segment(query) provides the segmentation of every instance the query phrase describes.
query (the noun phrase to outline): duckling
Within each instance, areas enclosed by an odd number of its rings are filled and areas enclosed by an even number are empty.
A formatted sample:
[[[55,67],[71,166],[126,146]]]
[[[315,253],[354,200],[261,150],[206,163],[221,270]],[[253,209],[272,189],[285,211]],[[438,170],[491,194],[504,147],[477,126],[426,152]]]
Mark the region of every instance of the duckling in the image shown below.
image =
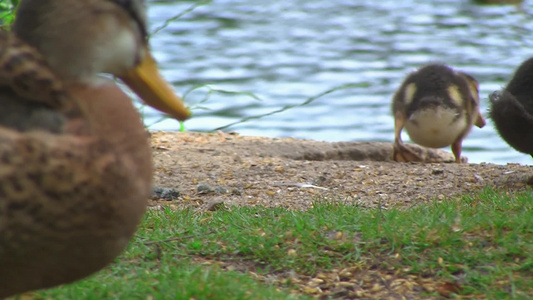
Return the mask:
[[[110,73],[121,79],[148,104],[180,120],[188,118],[190,113],[161,76],[149,51],[147,40],[145,3],[141,0],[110,1],[106,0],[21,0],[12,33],[0,32],[0,299],[28,291],[46,288],[79,280],[105,267],[126,247],[144,213],[151,188],[152,160],[149,142],[139,115],[128,97],[112,80],[100,77],[98,73]]]
[[[500,136],[512,147],[518,151],[533,156],[533,57],[522,63],[505,89],[493,93],[489,96],[490,102],[489,114]]]
[[[401,131],[405,127],[411,139],[416,143],[423,146],[433,148],[441,148],[451,145],[456,164],[461,162],[462,141],[470,131],[474,124],[480,128],[485,125],[485,121],[479,109],[478,83],[473,77],[465,73],[456,71],[443,64],[429,64],[410,74],[407,77],[393,97],[392,106],[395,122],[395,139],[393,147],[393,160],[402,162],[411,161],[422,161],[421,157],[404,145],[401,138]]]

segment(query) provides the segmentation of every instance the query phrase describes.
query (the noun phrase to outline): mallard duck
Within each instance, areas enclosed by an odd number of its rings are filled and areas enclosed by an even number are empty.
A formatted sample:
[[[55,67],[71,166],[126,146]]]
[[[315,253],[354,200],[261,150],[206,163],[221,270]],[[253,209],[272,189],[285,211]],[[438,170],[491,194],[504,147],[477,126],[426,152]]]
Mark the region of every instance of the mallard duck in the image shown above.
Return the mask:
[[[188,118],[189,112],[160,75],[148,49],[144,1],[139,0],[123,1],[95,0],[21,0],[12,33],[0,32],[0,298],[75,281],[91,274],[106,266],[123,250],[134,233],[145,210],[151,187],[152,165],[149,141],[139,116],[130,99],[113,81],[99,76],[101,72],[113,74],[122,80],[148,104],[180,120]]]
[[[489,111],[490,118],[492,119],[497,130],[502,138],[511,146],[516,150],[533,156],[533,57],[522,63],[505,89],[492,93],[489,98],[491,103]]]
[[[431,64],[421,68],[415,72],[409,74],[393,97],[392,106],[395,122],[395,139],[393,149],[393,159],[397,161],[421,161],[420,157],[404,145],[401,138],[401,131],[405,127],[411,139],[419,145],[432,148],[442,148],[450,145],[455,158],[455,162],[460,163],[461,159],[462,141],[470,131],[474,124],[480,128],[485,125],[485,121],[479,109],[478,83],[473,77],[465,73],[456,71],[445,65],[439,64]]]

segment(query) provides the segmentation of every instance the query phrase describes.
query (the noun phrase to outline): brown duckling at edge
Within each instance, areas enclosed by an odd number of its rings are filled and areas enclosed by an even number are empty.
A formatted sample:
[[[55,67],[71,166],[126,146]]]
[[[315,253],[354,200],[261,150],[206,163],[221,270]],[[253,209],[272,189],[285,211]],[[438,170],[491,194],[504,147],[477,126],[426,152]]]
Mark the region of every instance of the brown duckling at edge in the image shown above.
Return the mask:
[[[465,73],[456,71],[445,65],[439,64],[429,64],[410,74],[407,77],[393,97],[392,106],[395,122],[395,139],[393,147],[393,160],[401,162],[422,161],[421,157],[403,144],[401,137],[401,132],[404,126],[412,141],[424,147],[439,148],[451,145],[456,164],[461,162],[462,141],[470,131],[474,124],[481,128],[485,125],[485,121],[479,109],[478,83],[473,77]]]
[[[533,57],[522,63],[507,86],[503,90],[492,93],[489,98],[491,103],[489,114],[500,136],[512,147],[518,151],[533,156]]]
[[[120,1],[98,0],[21,0],[12,33],[0,31],[0,299],[28,291],[56,286],[81,279],[105,267],[124,249],[136,230],[145,210],[151,187],[152,161],[149,142],[139,115],[128,96],[111,80],[100,77],[98,73],[110,73],[121,79],[148,104],[181,120],[188,118],[190,114],[158,72],[147,45],[145,3],[141,0]]]

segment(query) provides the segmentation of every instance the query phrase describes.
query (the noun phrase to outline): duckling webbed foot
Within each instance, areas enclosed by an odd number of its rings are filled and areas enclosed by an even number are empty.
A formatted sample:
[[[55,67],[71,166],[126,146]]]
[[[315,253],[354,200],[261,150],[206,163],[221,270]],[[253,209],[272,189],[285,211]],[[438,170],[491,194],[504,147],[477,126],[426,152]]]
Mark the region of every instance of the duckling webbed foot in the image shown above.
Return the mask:
[[[395,142],[393,145],[393,153],[392,157],[394,161],[401,162],[421,162],[425,160],[417,153],[412,149],[407,146],[401,142]]]
[[[401,132],[405,125],[406,121],[406,115],[402,112],[396,112],[394,118],[395,116],[395,140],[393,145],[393,149],[392,160],[399,162],[420,162],[424,161],[423,157],[412,149],[404,144],[401,138]]]

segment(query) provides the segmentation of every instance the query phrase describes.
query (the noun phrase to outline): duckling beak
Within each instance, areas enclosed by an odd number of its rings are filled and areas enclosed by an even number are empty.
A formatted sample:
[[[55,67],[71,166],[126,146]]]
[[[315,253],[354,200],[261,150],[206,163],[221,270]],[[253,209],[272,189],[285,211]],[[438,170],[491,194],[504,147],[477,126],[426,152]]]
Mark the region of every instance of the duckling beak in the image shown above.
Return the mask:
[[[170,86],[162,77],[158,70],[155,60],[147,49],[144,50],[145,54],[141,62],[135,67],[126,71],[126,72],[118,77],[127,85],[147,104],[181,121],[188,119],[192,113],[184,106],[181,98],[176,95]]]

